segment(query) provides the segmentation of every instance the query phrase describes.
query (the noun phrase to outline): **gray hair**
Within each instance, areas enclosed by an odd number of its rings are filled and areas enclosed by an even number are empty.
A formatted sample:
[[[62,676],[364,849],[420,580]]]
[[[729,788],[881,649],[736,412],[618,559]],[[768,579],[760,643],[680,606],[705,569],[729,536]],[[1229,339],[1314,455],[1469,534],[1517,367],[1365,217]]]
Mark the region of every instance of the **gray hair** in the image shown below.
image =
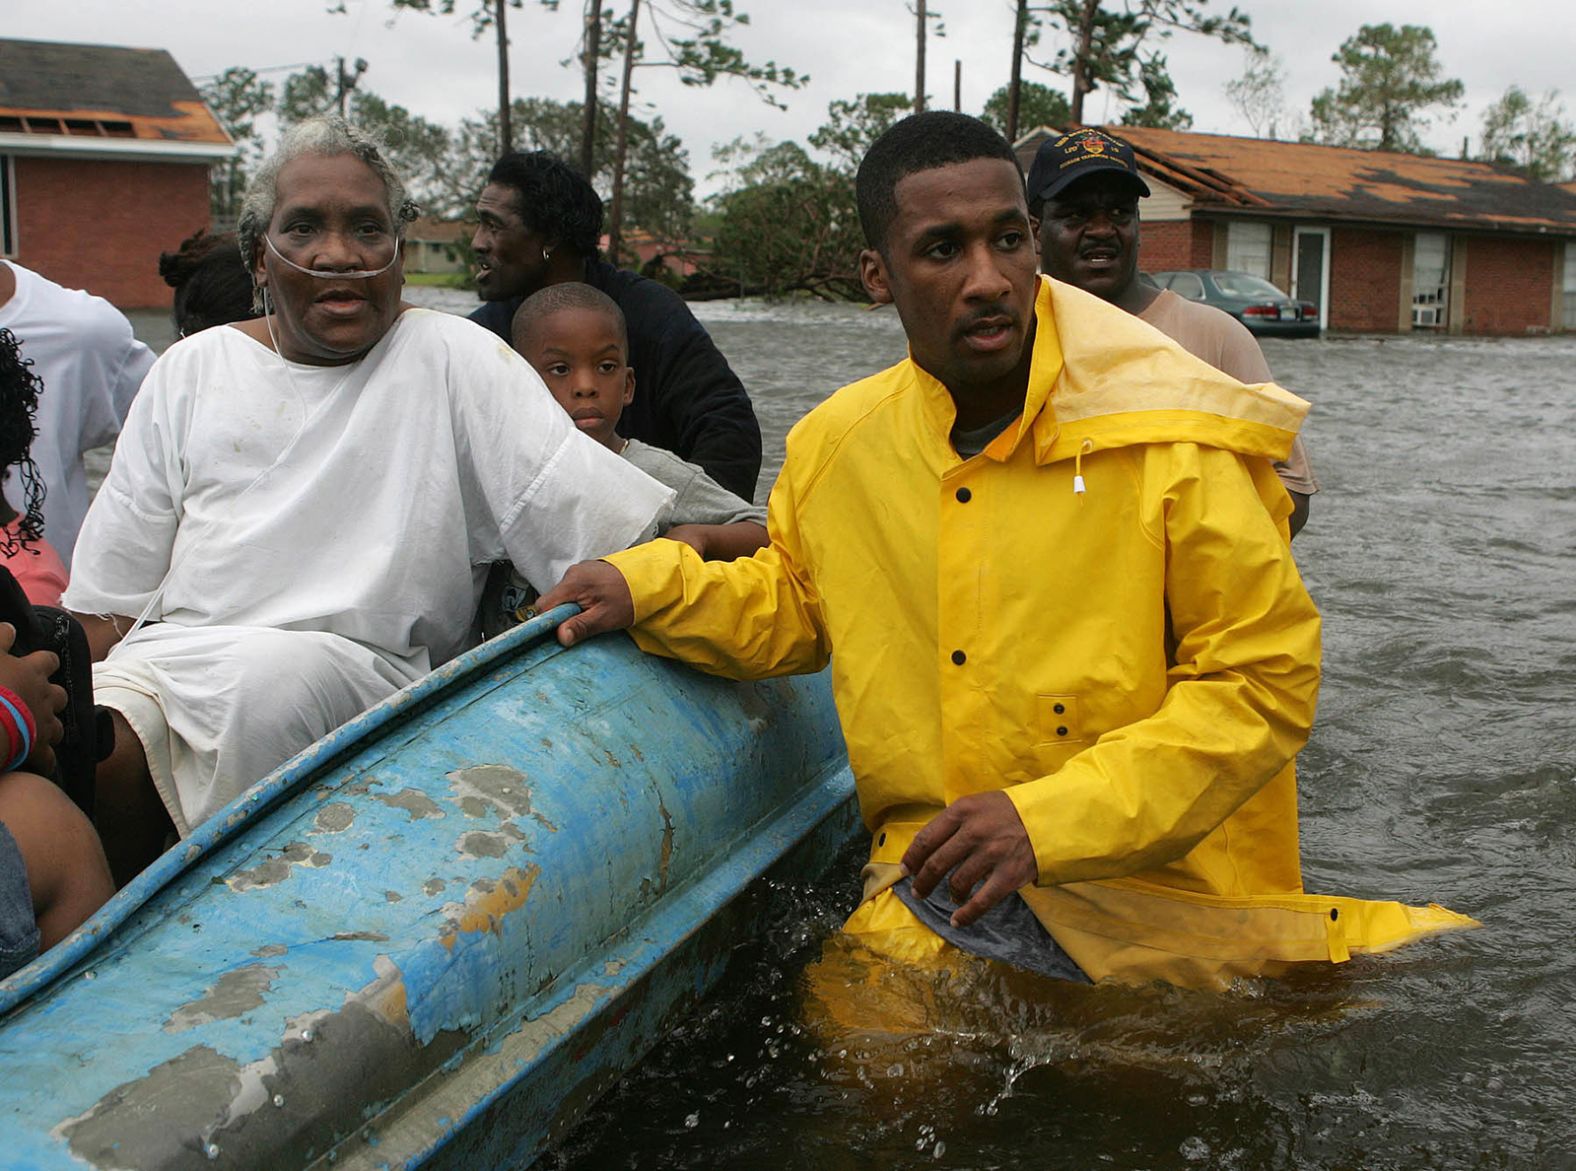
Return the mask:
[[[274,214],[279,171],[287,164],[301,157],[352,155],[366,164],[382,181],[386,191],[388,211],[397,231],[403,235],[403,226],[416,218],[420,209],[407,195],[405,184],[385,156],[384,147],[375,136],[337,115],[322,115],[299,122],[285,132],[277,149],[263,162],[244,193],[236,229],[238,245],[246,267],[250,272],[255,250]],[[261,290],[254,289],[254,310],[262,313]]]

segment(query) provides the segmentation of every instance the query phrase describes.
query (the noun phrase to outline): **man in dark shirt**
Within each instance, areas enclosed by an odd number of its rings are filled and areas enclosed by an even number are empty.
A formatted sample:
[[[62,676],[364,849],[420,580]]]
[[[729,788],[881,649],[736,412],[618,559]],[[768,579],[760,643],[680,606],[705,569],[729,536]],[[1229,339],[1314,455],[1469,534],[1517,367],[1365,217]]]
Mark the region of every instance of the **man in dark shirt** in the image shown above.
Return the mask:
[[[478,291],[484,302],[470,317],[508,342],[513,314],[526,297],[548,285],[578,280],[601,290],[619,305],[628,324],[629,362],[636,375],[635,397],[619,422],[619,433],[666,449],[702,466],[713,479],[746,500],[753,500],[761,462],[761,437],[758,423],[744,387],[681,298],[665,286],[599,259],[603,204],[590,184],[567,164],[547,152],[505,154],[493,167],[476,205],[479,225],[474,237]]]

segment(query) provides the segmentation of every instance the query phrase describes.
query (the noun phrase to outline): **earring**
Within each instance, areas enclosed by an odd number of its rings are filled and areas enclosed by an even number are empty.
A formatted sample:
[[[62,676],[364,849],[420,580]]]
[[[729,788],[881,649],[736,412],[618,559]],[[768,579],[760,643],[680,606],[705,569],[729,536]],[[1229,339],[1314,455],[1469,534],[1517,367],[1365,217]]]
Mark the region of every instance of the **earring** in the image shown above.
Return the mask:
[[[542,249],[542,258],[544,262],[549,261],[551,257],[551,252],[550,248],[544,246]]]

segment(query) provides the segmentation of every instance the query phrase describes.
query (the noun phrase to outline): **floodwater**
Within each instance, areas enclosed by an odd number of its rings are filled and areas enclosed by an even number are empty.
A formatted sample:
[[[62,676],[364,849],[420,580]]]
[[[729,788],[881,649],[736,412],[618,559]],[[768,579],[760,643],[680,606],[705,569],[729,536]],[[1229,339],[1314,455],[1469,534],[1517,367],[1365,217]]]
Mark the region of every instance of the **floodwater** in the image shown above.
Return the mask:
[[[1171,989],[1003,985],[978,974],[943,987],[934,1031],[889,1044],[827,1042],[801,1025],[802,973],[854,904],[859,857],[851,853],[835,873],[779,890],[768,930],[737,954],[721,991],[630,1074],[545,1163],[557,1171],[615,1168],[1179,1168],[1460,1169],[1576,1167],[1576,516],[1576,339],[1353,339],[1267,343],[1266,354],[1282,382],[1316,403],[1305,434],[1322,488],[1295,553],[1325,620],[1325,674],[1318,721],[1301,763],[1303,856],[1308,889],[1447,905],[1482,919],[1484,928],[1278,982],[1248,983],[1220,996]],[[902,356],[903,336],[890,309],[741,302],[695,306],[753,393],[767,438],[761,497],[780,463],[785,429],[833,388]],[[468,296],[419,290],[423,302],[468,310]]]

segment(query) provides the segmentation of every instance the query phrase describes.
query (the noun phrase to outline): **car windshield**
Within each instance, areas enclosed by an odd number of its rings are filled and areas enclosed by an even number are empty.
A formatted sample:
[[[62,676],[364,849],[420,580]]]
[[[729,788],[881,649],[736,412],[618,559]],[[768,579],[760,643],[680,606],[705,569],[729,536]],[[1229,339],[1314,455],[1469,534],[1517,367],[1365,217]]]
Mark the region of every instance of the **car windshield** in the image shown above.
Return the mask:
[[[1253,275],[1236,272],[1217,272],[1213,275],[1214,283],[1225,296],[1247,298],[1271,297],[1277,299],[1285,299],[1287,295],[1268,281]]]

